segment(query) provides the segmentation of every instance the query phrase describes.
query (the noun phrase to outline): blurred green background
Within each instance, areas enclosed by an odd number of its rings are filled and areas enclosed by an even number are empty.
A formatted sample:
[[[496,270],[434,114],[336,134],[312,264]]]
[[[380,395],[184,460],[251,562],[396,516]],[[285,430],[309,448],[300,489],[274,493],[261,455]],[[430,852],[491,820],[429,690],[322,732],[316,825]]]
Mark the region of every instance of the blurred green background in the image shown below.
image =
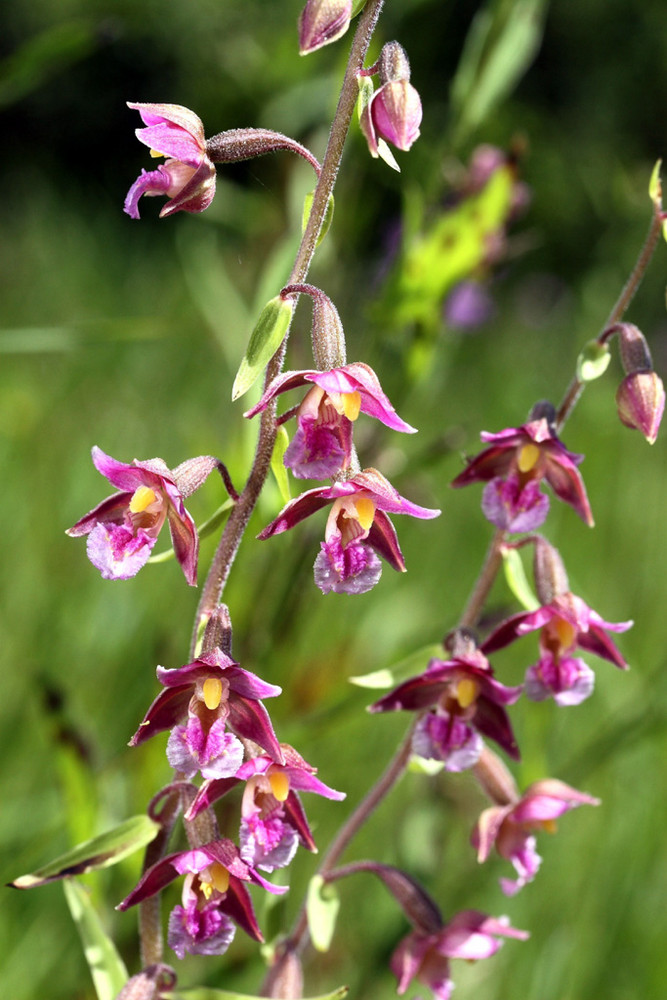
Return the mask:
[[[121,460],[161,455],[170,466],[196,454],[218,454],[241,485],[252,452],[255,429],[241,418],[247,399],[231,406],[230,387],[259,307],[283,285],[298,238],[302,198],[312,184],[307,167],[284,154],[219,170],[217,199],[204,215],[157,220],[160,201],[143,201],[141,223],[122,214],[123,196],[149,158],[132,133],[140,122],[125,100],[182,103],[199,113],[208,132],[256,124],[291,133],[322,156],[349,40],[301,60],[295,50],[299,0],[5,0],[0,10],[0,107],[3,141],[0,216],[0,446],[3,466],[2,767],[0,834],[5,882],[142,809],[169,773],[162,740],[131,751],[125,745],[157,689],[154,666],[185,663],[196,599],[174,562],[147,568],[131,582],[105,583],[64,531],[109,491],[89,462],[93,443]],[[649,219],[648,179],[655,160],[666,153],[667,39],[663,0],[492,3],[389,0],[374,46],[396,37],[406,46],[425,111],[422,135],[396,174],[370,157],[354,125],[340,179],[334,224],[310,276],[335,299],[347,332],[349,359],[372,363],[400,413],[421,432],[408,440],[359,424],[361,461],[380,466],[409,498],[444,510],[438,522],[398,522],[408,575],[385,570],[380,586],[364,597],[322,596],[311,581],[324,518],[264,544],[253,537],[279,508],[279,492],[269,483],[228,584],[237,659],[286,691],[271,709],[278,733],[320,769],[321,779],[348,793],[348,803],[306,802],[320,846],[388,760],[407,723],[401,715],[369,718],[364,710],[374,694],[350,687],[346,678],[392,664],[455,625],[491,534],[479,511],[479,489],[448,490],[464,453],[476,451],[479,431],[521,424],[537,398],[560,399],[582,344],[597,334],[635,260]],[[407,777],[348,853],[404,866],[422,879],[448,915],[468,906],[505,914],[533,936],[476,965],[453,964],[458,997],[528,1000],[659,997],[667,979],[666,855],[665,436],[652,449],[617,421],[613,397],[621,372],[615,357],[607,375],[588,389],[564,435],[568,448],[586,453],[583,471],[597,524],[593,532],[555,503],[544,531],[564,555],[573,589],[609,620],[636,620],[619,644],[633,668],[626,676],[599,662],[596,696],[574,710],[520,702],[512,712],[525,763],[515,769],[520,785],[551,774],[602,798],[604,805],[564,817],[557,837],[542,837],[543,867],[535,882],[512,901],[502,897],[496,880],[509,866],[496,858],[479,868],[466,841],[484,800],[469,776]],[[433,225],[451,203],[452,183],[480,141],[515,150],[531,204],[512,226],[498,265],[480,272],[494,301],[494,317],[474,332],[445,328],[435,299],[430,322],[396,323],[396,245]],[[85,1000],[95,994],[59,884],[29,893],[7,890],[0,911],[0,981],[7,997]],[[372,1000],[395,993],[387,959],[408,926],[380,885],[364,874],[341,887],[344,914],[332,951],[307,967],[307,994],[349,982],[352,996]],[[113,911],[139,874],[139,856],[85,881],[131,972],[138,968],[134,914]],[[254,947],[240,933],[226,957],[183,962],[180,983],[256,992],[262,977]],[[663,244],[628,316],[648,335],[658,371],[667,371],[664,293],[667,253]],[[528,638],[496,659],[501,680],[517,683],[535,648]],[[301,306],[292,333],[289,367],[308,365],[309,311]],[[291,920],[316,861],[300,852],[282,919]],[[482,61],[457,73],[466,37],[483,26],[490,19]],[[199,523],[223,500],[221,486],[211,480],[190,504]],[[501,583],[493,592],[493,614],[515,609]],[[200,579],[214,546],[210,538],[201,546]]]

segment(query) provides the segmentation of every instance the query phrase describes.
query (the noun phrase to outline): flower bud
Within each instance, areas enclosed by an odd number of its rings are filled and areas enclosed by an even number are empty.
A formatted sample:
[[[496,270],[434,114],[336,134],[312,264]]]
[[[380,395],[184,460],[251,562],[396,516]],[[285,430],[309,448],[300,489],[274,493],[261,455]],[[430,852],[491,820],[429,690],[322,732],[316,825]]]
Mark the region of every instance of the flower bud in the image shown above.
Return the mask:
[[[279,949],[275,960],[268,973],[264,985],[264,995],[268,997],[279,997],[283,1000],[299,1000],[303,995],[303,974],[301,960],[294,950],[289,949],[281,953]]]
[[[626,375],[616,392],[616,401],[619,418],[624,425],[630,428],[639,430],[651,445],[655,442],[665,406],[665,392],[662,380],[654,371],[650,351],[645,338],[635,325],[627,323],[618,324],[619,350],[621,359]]]
[[[308,0],[299,18],[299,51],[301,55],[307,54],[335,41],[345,33],[349,26],[352,14],[352,0]]]
[[[550,604],[556,597],[569,592],[569,583],[566,571],[558,550],[554,547],[541,536],[537,536],[535,540],[534,553],[534,573],[536,589],[539,600],[543,605]]]
[[[378,69],[381,83],[383,85],[388,82],[409,81],[410,77],[410,66],[407,54],[401,45],[397,41],[392,41],[383,46],[380,56]]]
[[[619,418],[624,425],[630,428],[639,430],[651,445],[656,441],[665,405],[665,391],[661,378],[653,371],[638,371],[627,375],[617,390],[616,401]]]

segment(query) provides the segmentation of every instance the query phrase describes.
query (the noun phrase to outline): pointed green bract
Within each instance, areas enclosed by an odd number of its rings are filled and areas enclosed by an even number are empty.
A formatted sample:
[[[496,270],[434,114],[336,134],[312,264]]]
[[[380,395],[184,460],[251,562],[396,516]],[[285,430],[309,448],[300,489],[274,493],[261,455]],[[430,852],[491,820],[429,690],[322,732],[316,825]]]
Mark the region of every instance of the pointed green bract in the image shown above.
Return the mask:
[[[245,393],[255,382],[282,343],[289,329],[293,310],[293,303],[291,299],[286,299],[276,296],[265,305],[250,338],[247,349],[236,376],[232,391],[232,400],[235,400]]]
[[[278,428],[275,443],[271,459],[271,469],[279,489],[283,503],[286,504],[291,500],[291,494],[287,470],[283,462],[283,458],[289,444],[289,435],[283,426]]]
[[[364,675],[354,676],[349,678],[350,683],[363,688],[376,689],[391,687],[411,677],[421,673],[425,670],[429,660],[433,658],[442,658],[443,651],[441,646],[437,644],[431,644],[417,650],[393,666],[372,672]]]
[[[151,842],[160,830],[160,825],[145,815],[139,815],[131,818],[103,834],[77,846],[36,871],[19,877],[10,884],[15,888],[26,889],[37,887],[66,877],[112,866]]]
[[[612,359],[607,344],[599,344],[597,340],[591,340],[582,350],[577,360],[577,376],[580,381],[585,383],[593,381],[603,375]]]
[[[649,197],[658,210],[662,208],[662,188],[660,175],[662,160],[658,159],[653,169],[649,184]]]
[[[105,932],[99,917],[91,902],[89,893],[76,879],[68,879],[62,884],[70,912],[78,930],[94,984],[98,1000],[114,1000],[128,980],[127,970],[112,941]]]
[[[334,196],[330,193],[322,224],[318,236],[316,246],[319,246],[325,237],[329,229],[333,219],[334,209]],[[305,232],[312,206],[314,191],[309,193],[305,196],[302,217],[302,232]]]
[[[519,552],[512,547],[503,551],[503,565],[505,578],[511,591],[524,609],[532,611],[540,607],[540,603],[529,584]]]
[[[320,875],[316,875],[310,880],[307,896],[307,909],[308,925],[312,943],[316,950],[322,952],[328,951],[333,935],[340,905],[340,901],[337,891],[333,885],[327,884]]]

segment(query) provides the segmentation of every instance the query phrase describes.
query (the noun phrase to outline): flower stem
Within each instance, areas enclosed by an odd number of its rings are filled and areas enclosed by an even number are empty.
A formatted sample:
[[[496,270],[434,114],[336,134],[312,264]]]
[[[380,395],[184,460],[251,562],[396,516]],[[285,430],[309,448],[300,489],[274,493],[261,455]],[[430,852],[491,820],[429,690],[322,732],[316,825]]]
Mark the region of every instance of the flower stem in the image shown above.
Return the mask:
[[[324,877],[335,868],[338,860],[354,837],[375,811],[403,774],[410,757],[413,732],[417,719],[411,725],[402,743],[385,771],[352,813],[340,829],[326,853],[317,873]],[[288,950],[301,951],[307,944],[309,936],[305,903],[298,916],[287,944]]]
[[[319,179],[314,192],[308,221],[287,283],[292,284],[304,282],[314,254],[340,164],[345,140],[353,114],[358,92],[356,78],[362,67],[384,0],[369,0],[361,14],[352,44],[336,112],[333,121]],[[203,588],[195,620],[190,650],[193,656],[201,625],[206,621],[221,599],[227,579],[244,533],[267,477],[276,436],[276,403],[274,399],[261,414],[258,438],[253,464],[245,486],[228,519]],[[286,338],[267,367],[265,388],[282,370],[286,346]]]
[[[608,330],[622,319],[641,283],[658,244],[663,224],[660,208],[655,206],[647,236],[632,271],[597,338],[598,343],[603,344]],[[575,376],[568,387],[557,412],[556,421],[556,433],[560,432],[574,409],[586,385]]]
[[[484,563],[459,622],[459,628],[472,628],[477,624],[490,591],[502,563],[502,548],[508,535],[505,530],[497,529],[493,537],[485,558]]]

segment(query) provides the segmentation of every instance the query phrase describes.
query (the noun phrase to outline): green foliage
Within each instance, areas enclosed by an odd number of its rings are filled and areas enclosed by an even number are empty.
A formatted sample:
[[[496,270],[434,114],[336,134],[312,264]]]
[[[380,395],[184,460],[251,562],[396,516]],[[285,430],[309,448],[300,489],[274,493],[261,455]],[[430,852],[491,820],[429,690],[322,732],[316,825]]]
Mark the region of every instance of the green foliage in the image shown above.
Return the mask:
[[[300,230],[304,195],[313,184],[308,169],[278,156],[219,171],[217,198],[204,216],[157,220],[158,199],[148,201],[140,223],[121,215],[123,196],[145,162],[125,100],[168,100],[192,106],[210,130],[257,124],[295,133],[322,155],[347,41],[297,59],[294,27],[301,3],[120,0],[6,0],[0,13],[4,49],[17,66],[36,39],[69,23],[95,24],[94,48],[16,71],[5,109],[0,236],[0,440],[3,553],[0,846],[7,880],[144,808],[158,787],[171,779],[162,739],[131,750],[124,746],[158,690],[153,669],[183,664],[197,599],[174,562],[145,568],[135,581],[104,582],[85,559],[85,543],[63,532],[109,490],[89,463],[92,443],[125,460],[162,455],[170,467],[194,454],[219,454],[236,483],[245,481],[256,432],[227,398],[254,316],[287,277],[284,261]],[[479,486],[451,492],[448,484],[479,445],[478,433],[521,423],[534,401],[563,392],[582,346],[597,335],[634,262],[648,223],[647,179],[664,143],[664,116],[656,99],[667,88],[667,47],[663,0],[551,4],[541,50],[511,95],[494,105],[473,139],[507,147],[518,134],[527,141],[519,175],[531,186],[532,202],[491,282],[497,316],[483,328],[465,335],[443,330],[439,309],[459,255],[434,238],[448,211],[451,141],[444,98],[473,16],[470,4],[426,0],[387,5],[379,41],[397,37],[407,48],[425,112],[422,136],[401,162],[401,179],[371,158],[358,134],[351,137],[337,190],[336,215],[313,276],[335,300],[345,325],[350,358],[370,361],[400,414],[421,431],[407,442],[358,420],[359,450],[365,464],[391,463],[390,478],[403,494],[444,511],[438,522],[397,522],[408,574],[385,573],[376,591],[356,599],[316,593],[311,571],[326,517],[266,543],[253,540],[282,502],[271,480],[229,581],[236,659],[286,690],[272,709],[279,738],[293,743],[327,783],[348,793],[347,804],[304,798],[320,851],[394,751],[405,730],[406,713],[367,716],[368,692],[350,687],[347,678],[385,670],[454,626],[491,536],[479,511]],[[604,377],[590,385],[565,433],[566,446],[587,456],[581,467],[598,527],[591,531],[553,499],[548,536],[563,553],[573,589],[610,621],[634,617],[636,625],[618,640],[633,669],[624,674],[596,661],[597,694],[575,710],[519,703],[511,708],[523,754],[520,783],[554,774],[602,798],[603,806],[566,817],[557,836],[539,838],[544,861],[536,883],[508,901],[496,885],[508,866],[497,856],[478,866],[467,839],[483,799],[468,776],[409,774],[349,853],[411,867],[448,914],[465,905],[504,914],[533,935],[527,944],[508,943],[489,963],[453,963],[457,998],[544,1000],[661,996],[667,979],[664,836],[667,802],[656,790],[667,750],[667,690],[664,649],[666,456],[663,435],[652,449],[617,422],[613,396],[621,371],[615,356]],[[0,912],[0,981],[11,1000],[92,1000],[89,973],[60,891],[46,887],[30,894],[8,891]],[[386,967],[390,950],[409,929],[382,887],[371,880],[363,893],[341,882],[341,914],[327,959],[306,966],[307,992],[324,994],[346,981],[353,997],[393,996],[396,983]],[[139,878],[139,856],[95,874],[95,906],[132,972],[138,968],[135,915],[112,910]],[[186,981],[253,995],[261,978],[255,952],[240,933],[226,957],[189,964]],[[665,376],[665,252],[662,246],[628,317],[647,334],[658,371]],[[396,265],[389,288],[405,287],[411,309],[384,285],[398,230],[418,249],[412,286]],[[536,649],[528,636],[493,660],[499,680],[518,684]],[[288,921],[295,916],[316,862],[301,854],[289,880]],[[189,504],[198,524],[227,501],[213,476]],[[405,385],[405,354],[423,348],[422,312],[431,338],[419,386]],[[308,329],[296,313],[289,365],[309,367]],[[491,595],[495,619],[517,606],[502,580]],[[481,234],[466,235],[461,219],[453,232],[474,262]],[[473,132],[453,152],[467,162]],[[202,542],[202,567],[214,550],[211,536]],[[369,315],[373,295],[387,307]]]
[[[340,905],[340,898],[336,887],[330,883],[326,883],[320,875],[316,875],[310,880],[307,897],[307,907],[308,925],[312,944],[318,952],[325,952],[329,951],[335,931]]]
[[[127,970],[112,941],[104,929],[97,913],[92,905],[89,893],[76,879],[66,879],[63,883],[63,887],[70,912],[79,932],[87,962],[90,968],[98,1000],[114,1000],[128,979]]]
[[[291,300],[276,296],[265,305],[252,332],[245,355],[241,363],[232,388],[232,399],[235,400],[245,393],[253,385],[282,343],[288,331],[292,319],[293,305]]]

